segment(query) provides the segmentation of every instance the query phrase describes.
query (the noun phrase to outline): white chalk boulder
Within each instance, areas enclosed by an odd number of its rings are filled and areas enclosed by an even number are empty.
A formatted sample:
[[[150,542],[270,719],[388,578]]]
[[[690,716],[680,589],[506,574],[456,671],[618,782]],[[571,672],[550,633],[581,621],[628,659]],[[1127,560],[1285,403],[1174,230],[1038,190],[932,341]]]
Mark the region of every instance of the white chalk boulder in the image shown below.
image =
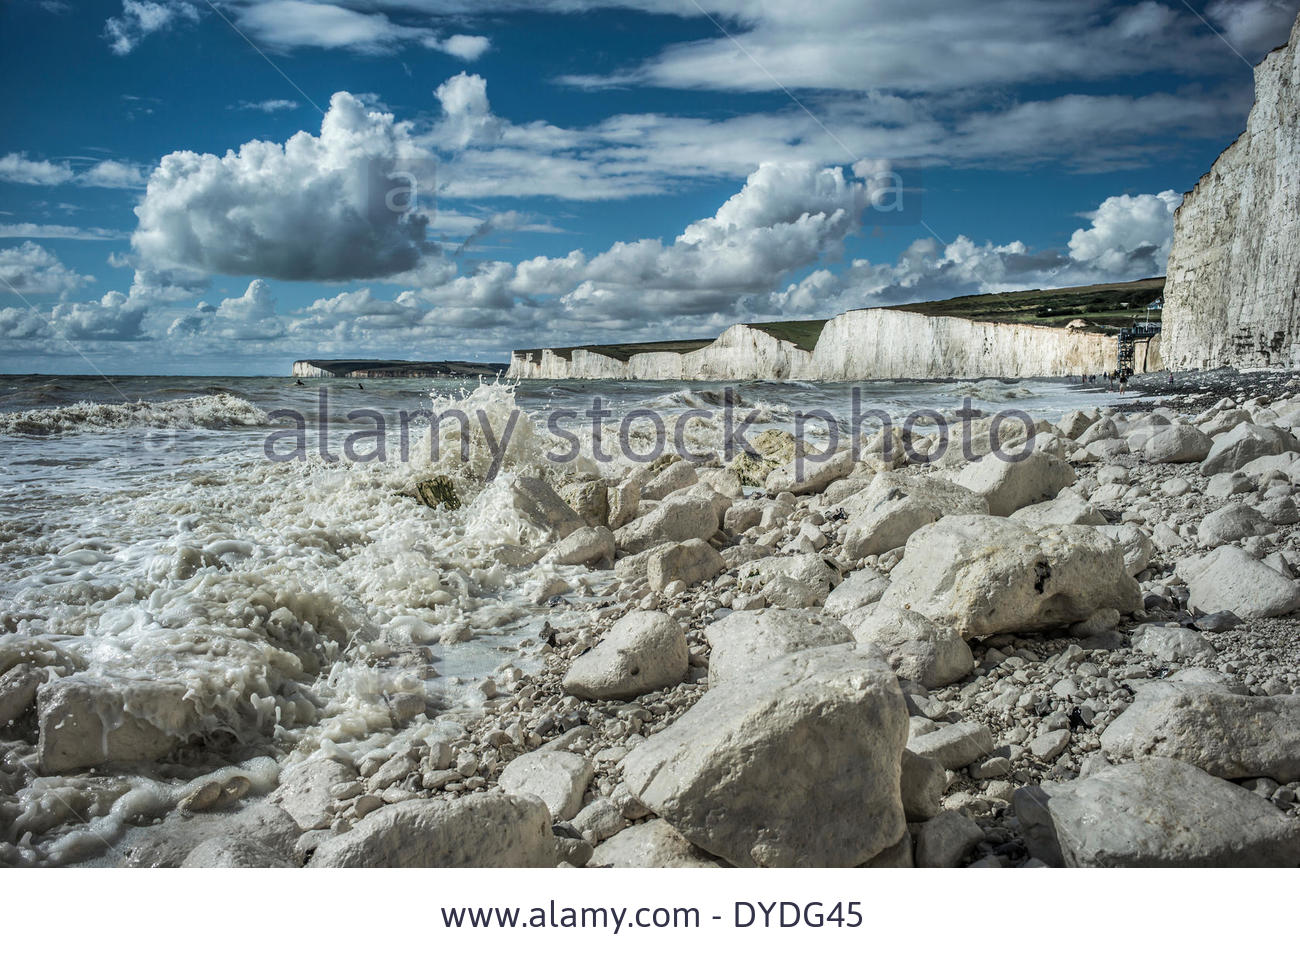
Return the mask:
[[[564,691],[586,699],[628,699],[652,690],[673,686],[681,682],[688,668],[689,655],[685,636],[680,625],[668,615],[653,611],[635,611],[623,616],[605,635],[600,643],[573,661],[563,679]]]
[[[1139,585],[1125,569],[1123,548],[1092,526],[1053,526],[1037,532],[1013,520],[991,516],[948,516],[912,535],[905,556],[891,574],[891,585],[880,602],[922,614],[938,624],[955,628],[962,638],[1006,632],[1031,631],[1083,621],[1099,609],[1115,609],[1122,613],[1137,610],[1141,601]]]
[[[624,779],[633,794],[694,844],[738,866],[837,867],[861,865],[897,843],[906,831],[900,793],[900,760],[906,737],[908,714],[896,679],[885,663],[842,647],[801,651],[769,663],[742,681],[711,689],[673,725],[637,746],[624,760]]]

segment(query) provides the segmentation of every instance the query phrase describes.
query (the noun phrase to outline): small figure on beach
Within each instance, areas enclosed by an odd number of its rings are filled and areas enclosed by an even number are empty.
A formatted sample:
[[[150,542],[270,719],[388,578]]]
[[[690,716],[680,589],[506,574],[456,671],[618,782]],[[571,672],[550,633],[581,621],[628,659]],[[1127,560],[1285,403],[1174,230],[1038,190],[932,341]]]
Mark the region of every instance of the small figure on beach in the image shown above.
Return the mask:
[[[1121,395],[1125,393],[1128,379],[1127,373],[1122,371],[1119,375],[1119,392]]]

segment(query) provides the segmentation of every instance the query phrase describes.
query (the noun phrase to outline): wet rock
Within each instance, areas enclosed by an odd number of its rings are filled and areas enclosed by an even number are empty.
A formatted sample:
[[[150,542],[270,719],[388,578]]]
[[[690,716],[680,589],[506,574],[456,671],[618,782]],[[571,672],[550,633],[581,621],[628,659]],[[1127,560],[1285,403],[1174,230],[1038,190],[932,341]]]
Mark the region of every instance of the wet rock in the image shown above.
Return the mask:
[[[608,511],[608,528],[616,531],[635,519],[640,500],[640,484],[635,477],[629,477],[607,491]]]
[[[1047,863],[1075,867],[1294,867],[1300,863],[1300,831],[1293,821],[1266,800],[1185,763],[1155,757],[1138,763],[1111,767],[1069,782],[1048,782],[1016,791],[1014,804],[1031,854]]]
[[[594,774],[594,768],[589,760],[575,753],[559,750],[528,752],[513,760],[502,770],[499,781],[507,794],[530,794],[542,799],[556,821],[566,821],[574,817],[581,807],[583,796]]]
[[[712,689],[672,725],[635,748],[624,761],[624,777],[632,793],[695,844],[733,864],[747,866],[841,866],[862,864],[898,842],[905,829],[899,788],[900,760],[906,733],[906,709],[895,678],[884,663],[835,647],[794,653],[755,670],[748,680]]]
[[[169,868],[180,867],[201,844],[213,842],[191,865],[203,858],[224,858],[229,865],[244,857],[237,846],[249,846],[249,858],[269,852],[274,862],[301,863],[296,847],[302,832],[294,820],[284,809],[269,803],[258,803],[239,811],[168,820],[159,825],[144,829],[123,840],[116,849],[121,856],[121,864],[132,867]]]
[[[609,521],[609,498],[607,486],[604,481],[598,478],[584,478],[565,484],[560,491],[561,497],[587,525],[594,527],[607,525]]]
[[[636,611],[623,616],[606,634],[600,643],[574,661],[562,680],[565,691],[583,698],[594,699],[628,699],[652,690],[672,686],[681,682],[690,663],[685,636],[679,624],[667,614],[650,611]]]
[[[450,478],[445,476],[437,476],[416,482],[412,496],[426,506],[433,509],[445,508],[453,510],[461,507],[461,501]]]
[[[607,527],[603,526],[587,527],[573,531],[548,552],[545,559],[557,565],[598,565],[612,563],[616,548],[615,536]]]
[[[510,491],[513,507],[533,526],[540,530],[549,538],[555,540],[562,539],[587,524],[556,492],[548,483],[541,479],[525,476],[518,476],[512,480]]]
[[[43,773],[54,774],[115,762],[152,761],[162,758],[182,741],[187,733],[199,730],[199,718],[185,686],[156,682],[138,682],[110,688],[76,676],[50,682],[40,687],[37,697],[39,732],[38,757]]]
[[[281,850],[251,837],[216,836],[199,843],[185,858],[181,866],[187,868],[278,868],[301,867],[301,862],[296,851],[288,856]]]
[[[31,664],[23,662],[16,665],[0,675],[0,729],[22,716],[35,704],[38,688],[47,678],[47,670],[35,668]]]
[[[386,807],[367,816],[352,829],[322,842],[309,864],[314,867],[555,867],[558,859],[549,810],[541,800],[531,796],[490,793],[449,800],[439,799],[413,800]]]
[[[746,679],[753,671],[770,661],[800,650],[853,643],[853,634],[835,618],[822,612],[799,610],[772,609],[762,611],[736,612],[708,626],[704,633],[710,646],[709,669],[709,684],[712,689],[727,682]]]
[[[333,821],[332,809],[336,800],[334,790],[356,781],[355,771],[339,762],[327,759],[309,761],[290,766],[281,772],[279,785],[269,798],[287,812],[302,830],[327,829]]]

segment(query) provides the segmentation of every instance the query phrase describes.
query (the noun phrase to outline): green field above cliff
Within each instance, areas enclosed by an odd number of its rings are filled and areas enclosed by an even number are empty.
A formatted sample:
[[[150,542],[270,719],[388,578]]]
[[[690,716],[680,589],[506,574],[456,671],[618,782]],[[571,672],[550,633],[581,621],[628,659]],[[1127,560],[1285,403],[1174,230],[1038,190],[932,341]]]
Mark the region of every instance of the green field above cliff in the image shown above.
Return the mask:
[[[946,300],[901,304],[889,308],[932,316],[963,318],[978,322],[1023,323],[1051,327],[1062,327],[1081,320],[1103,332],[1115,332],[1145,318],[1145,307],[1162,297],[1165,279],[1159,277],[1127,282],[1045,290],[1034,289],[965,296]],[[577,348],[625,362],[634,355],[650,352],[691,352],[713,343],[713,339],[575,346],[552,349],[562,359],[570,359]],[[744,324],[809,352],[814,349],[827,320],[753,322]],[[540,350],[523,351],[532,362],[540,359]]]

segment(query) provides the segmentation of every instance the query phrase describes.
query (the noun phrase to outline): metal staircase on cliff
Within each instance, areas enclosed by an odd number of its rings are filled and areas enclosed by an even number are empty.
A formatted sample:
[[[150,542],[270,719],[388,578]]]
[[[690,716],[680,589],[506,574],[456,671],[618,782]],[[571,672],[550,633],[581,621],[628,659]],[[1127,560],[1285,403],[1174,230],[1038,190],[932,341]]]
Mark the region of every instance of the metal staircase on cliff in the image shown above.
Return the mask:
[[[1135,356],[1137,342],[1148,342],[1161,332],[1161,321],[1145,320],[1119,332],[1118,347],[1117,372],[1122,376],[1132,376],[1135,372]]]

